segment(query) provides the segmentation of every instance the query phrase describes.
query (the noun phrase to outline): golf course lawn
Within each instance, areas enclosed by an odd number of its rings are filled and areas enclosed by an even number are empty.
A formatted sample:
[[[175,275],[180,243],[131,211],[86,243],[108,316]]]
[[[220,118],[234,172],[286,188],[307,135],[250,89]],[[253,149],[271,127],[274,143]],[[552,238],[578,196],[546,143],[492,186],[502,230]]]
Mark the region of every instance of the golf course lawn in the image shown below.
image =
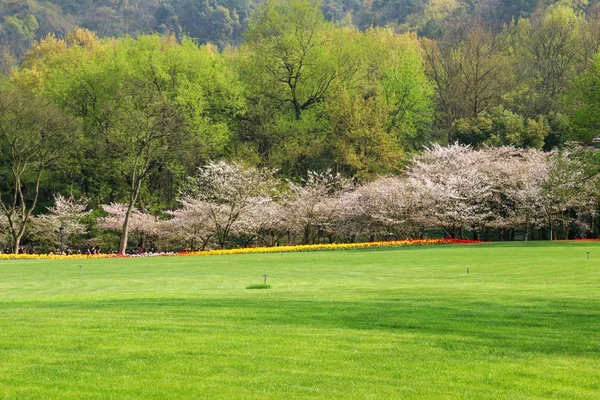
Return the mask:
[[[0,399],[183,399],[291,399],[295,398],[384,399],[600,399],[600,243],[540,242],[412,247],[389,249],[193,257],[25,261],[0,261]],[[249,285],[262,283],[266,273],[271,289],[247,290]]]

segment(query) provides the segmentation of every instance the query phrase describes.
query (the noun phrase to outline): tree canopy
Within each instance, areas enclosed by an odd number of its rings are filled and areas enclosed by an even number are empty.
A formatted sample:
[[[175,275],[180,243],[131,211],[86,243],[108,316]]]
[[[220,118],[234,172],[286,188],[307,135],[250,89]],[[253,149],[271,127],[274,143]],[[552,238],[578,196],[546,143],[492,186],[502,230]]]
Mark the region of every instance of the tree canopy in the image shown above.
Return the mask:
[[[586,174],[579,181],[595,182],[597,158],[588,154],[597,147],[600,25],[600,9],[594,3],[507,4],[511,11],[493,2],[434,1],[425,3],[297,0],[266,0],[259,3],[240,0],[202,2],[187,0],[135,2],[71,1],[37,2],[0,2],[0,130],[2,226],[9,230],[13,249],[32,238],[26,233],[33,217],[47,213],[59,198],[85,198],[95,221],[108,217],[107,227],[121,223],[121,252],[131,241],[128,233],[145,238],[155,234],[159,220],[211,211],[205,202],[183,195],[191,176],[218,162],[234,163],[238,171],[276,171],[277,187],[289,195],[317,174],[329,174],[366,186],[346,199],[376,199],[385,208],[390,200],[417,202],[407,194],[420,179],[404,180],[422,153],[441,146],[467,146],[477,152],[509,146],[518,153],[537,150],[567,155],[564,160],[584,160]],[[192,235],[179,228],[180,238],[201,247],[218,237],[220,247],[231,244],[229,232],[239,225],[272,244],[288,230],[290,219],[271,226],[265,219],[241,219],[224,224],[213,218],[212,227],[225,226],[216,233],[205,226],[189,225]],[[497,190],[494,185],[479,186],[488,176],[464,174],[458,169],[439,192],[464,198],[477,216],[477,191]],[[450,234],[457,234],[451,224],[480,233],[489,220],[460,219],[437,222]],[[328,234],[336,226],[325,211],[303,239]],[[382,179],[396,189],[380,200],[365,191]],[[527,211],[534,192],[525,191],[505,197]],[[269,202],[262,214],[272,217],[294,201]],[[401,229],[414,233],[417,225],[410,217]],[[573,208],[556,210],[555,195],[552,213],[578,213]],[[89,222],[88,236],[97,233],[97,222]],[[343,201],[335,198],[326,206],[342,207]],[[536,183],[526,183],[531,190],[547,190]],[[556,181],[572,179],[557,173]]]

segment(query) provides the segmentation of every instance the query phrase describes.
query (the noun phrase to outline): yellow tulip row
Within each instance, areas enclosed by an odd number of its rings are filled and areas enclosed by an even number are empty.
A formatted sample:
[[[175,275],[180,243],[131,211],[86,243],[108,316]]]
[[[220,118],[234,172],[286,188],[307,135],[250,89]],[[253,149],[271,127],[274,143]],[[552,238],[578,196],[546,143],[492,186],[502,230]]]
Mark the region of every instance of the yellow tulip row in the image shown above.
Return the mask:
[[[361,249],[395,247],[422,245],[453,244],[481,243],[479,241],[452,239],[422,239],[418,240],[404,240],[352,243],[326,244],[296,245],[272,247],[258,247],[188,252],[158,254],[154,254],[160,256],[172,256],[176,255],[183,256],[228,255],[233,254],[270,253],[293,252],[333,250]],[[70,255],[44,254],[0,254],[0,260],[55,259],[77,259],[100,258],[107,258],[130,257],[116,254],[100,254],[96,255],[76,254]]]
[[[236,254],[259,253],[301,252],[306,251],[339,250],[377,248],[422,245],[448,244],[455,243],[474,243],[477,241],[468,241],[452,239],[422,239],[420,240],[403,240],[389,241],[367,242],[354,243],[322,244],[296,245],[273,247],[261,247],[215,250],[194,252],[178,253],[181,255],[191,255],[195,256],[202,255],[215,255]]]

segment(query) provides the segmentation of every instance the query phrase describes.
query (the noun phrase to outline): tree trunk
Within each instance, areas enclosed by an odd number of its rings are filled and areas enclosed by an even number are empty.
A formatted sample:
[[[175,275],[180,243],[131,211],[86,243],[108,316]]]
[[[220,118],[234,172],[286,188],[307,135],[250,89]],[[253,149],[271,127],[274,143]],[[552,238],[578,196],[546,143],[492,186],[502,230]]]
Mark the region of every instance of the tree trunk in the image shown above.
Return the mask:
[[[226,241],[227,235],[222,230],[218,230],[217,233],[217,239],[220,249],[224,249]]]
[[[136,203],[140,188],[141,180],[135,179],[134,183],[128,206],[125,217],[122,229],[118,254],[125,255],[127,247],[129,230],[130,220],[131,214],[135,203]]]
[[[311,226],[309,225],[305,225],[303,235],[303,244],[309,244],[310,236],[310,232]]]
[[[14,254],[18,254],[18,251],[20,246],[20,242],[21,238],[17,236],[13,236],[13,248],[12,250]]]
[[[133,203],[130,202],[125,217],[122,229],[122,232],[120,240],[119,251],[118,253],[122,255],[126,254],[126,250],[128,241],[129,226],[131,213],[133,208]]]

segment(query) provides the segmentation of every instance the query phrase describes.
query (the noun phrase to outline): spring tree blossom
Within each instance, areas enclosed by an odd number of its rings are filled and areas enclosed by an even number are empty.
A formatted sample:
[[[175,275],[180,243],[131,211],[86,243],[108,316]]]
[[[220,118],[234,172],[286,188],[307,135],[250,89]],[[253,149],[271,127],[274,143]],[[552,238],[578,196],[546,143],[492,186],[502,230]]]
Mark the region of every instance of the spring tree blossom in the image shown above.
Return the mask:
[[[241,227],[247,223],[247,219],[259,208],[272,201],[272,195],[276,188],[278,182],[273,178],[274,170],[249,167],[245,167],[238,163],[222,162],[212,162],[205,166],[198,168],[197,175],[191,179],[182,194],[182,203],[203,208],[208,216],[208,223],[212,230],[214,238],[220,248],[224,248],[233,236],[241,233]]]
[[[62,237],[63,242],[62,244],[67,246],[71,245],[75,237],[88,233],[87,225],[83,220],[92,212],[88,210],[88,202],[86,198],[77,199],[72,196],[68,197],[57,195],[54,199],[55,205],[47,208],[49,214],[43,214],[33,217],[31,223],[31,235],[39,241],[57,246],[61,245],[60,240],[59,229],[62,225],[64,229]]]
[[[301,234],[303,244],[314,242],[323,233],[331,233],[331,229],[342,209],[341,194],[348,191],[352,188],[351,182],[344,178],[339,174],[334,174],[330,171],[319,173],[309,170],[307,178],[300,183],[290,183],[290,191],[292,195],[286,206],[293,211],[293,221],[294,231]]]

